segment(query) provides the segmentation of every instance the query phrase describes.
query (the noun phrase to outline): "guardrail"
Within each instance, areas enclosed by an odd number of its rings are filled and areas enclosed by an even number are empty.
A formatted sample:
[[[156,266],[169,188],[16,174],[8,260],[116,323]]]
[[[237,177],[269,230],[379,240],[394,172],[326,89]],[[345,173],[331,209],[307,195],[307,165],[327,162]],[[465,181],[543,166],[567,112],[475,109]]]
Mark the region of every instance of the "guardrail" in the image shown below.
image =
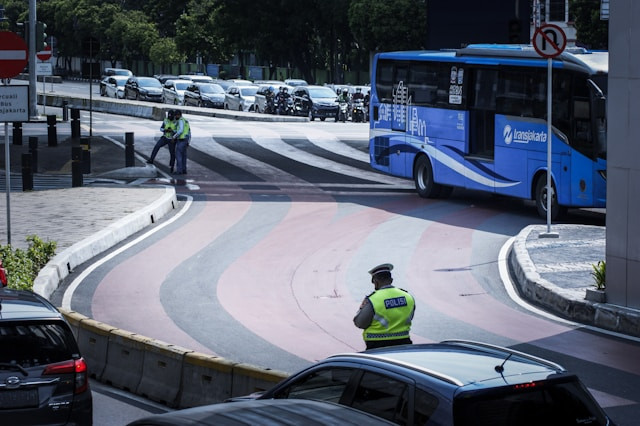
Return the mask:
[[[221,402],[231,397],[240,396],[267,389],[287,377],[287,373],[257,367],[249,364],[233,362],[220,357],[204,354],[140,335],[128,332],[92,319],[75,312],[60,309],[71,326],[89,369],[90,376],[99,381],[174,408],[185,408]]]
[[[92,98],[39,92],[37,96],[37,104],[62,108],[66,107],[112,114],[132,116],[160,121],[164,119],[168,110],[178,109],[188,114],[245,121],[286,122],[304,122],[309,121],[309,117],[290,116],[228,110],[187,106],[176,106],[168,104],[131,100],[108,98],[97,96]]]

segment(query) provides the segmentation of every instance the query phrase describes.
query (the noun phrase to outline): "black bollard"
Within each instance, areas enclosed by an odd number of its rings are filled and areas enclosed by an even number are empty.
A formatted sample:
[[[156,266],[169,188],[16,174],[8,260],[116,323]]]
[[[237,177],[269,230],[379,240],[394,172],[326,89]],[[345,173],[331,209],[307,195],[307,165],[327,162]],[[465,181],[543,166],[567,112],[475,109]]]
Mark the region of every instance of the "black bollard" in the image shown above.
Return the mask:
[[[71,135],[72,139],[76,139],[80,138],[80,110],[75,108],[71,108]]]
[[[72,149],[72,187],[83,187],[82,161],[82,147],[78,146],[74,146]]]
[[[13,122],[13,144],[16,145],[22,145],[22,140],[23,136],[22,131],[22,122]]]
[[[80,139],[80,145],[82,148],[82,154],[83,174],[87,174],[91,173],[91,167],[90,144],[90,139],[86,137]]]
[[[48,135],[48,146],[51,147],[56,147],[57,145],[57,138],[56,119],[56,115],[47,115]]]
[[[31,165],[30,167],[33,172],[36,173],[38,172],[38,137],[30,136],[28,141],[29,145],[29,153],[31,156]]]
[[[22,188],[24,192],[33,190],[33,171],[31,167],[32,165],[32,159],[31,154],[24,153],[21,158],[22,162]]]
[[[68,105],[68,101],[64,100],[62,103],[62,107],[63,121],[67,122],[69,120]]]
[[[135,167],[134,146],[134,132],[126,132],[125,135],[125,167]]]

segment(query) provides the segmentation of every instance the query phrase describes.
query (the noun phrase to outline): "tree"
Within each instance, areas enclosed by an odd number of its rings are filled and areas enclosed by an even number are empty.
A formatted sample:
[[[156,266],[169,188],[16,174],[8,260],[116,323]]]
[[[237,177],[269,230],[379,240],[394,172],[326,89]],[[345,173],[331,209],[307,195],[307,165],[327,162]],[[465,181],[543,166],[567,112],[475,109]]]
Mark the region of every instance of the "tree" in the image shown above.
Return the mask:
[[[576,31],[577,44],[593,49],[608,49],[608,21],[600,20],[600,0],[573,0],[569,2],[570,10],[570,15],[574,17],[574,24]]]
[[[368,51],[403,50],[412,50],[424,48],[426,35],[426,0],[396,0],[392,2],[383,2],[376,0],[352,0],[349,10],[349,25],[359,46]]]
[[[206,61],[212,63],[227,61],[231,56],[232,50],[223,31],[222,32],[216,19],[220,5],[218,0],[192,0],[188,3],[187,12],[182,14],[178,19],[176,25],[176,34],[175,41],[178,49],[191,58],[195,58],[199,55]]]
[[[166,65],[185,62],[185,55],[180,53],[173,38],[165,38],[167,37],[158,39],[151,47],[149,55],[151,61],[162,65],[163,72]]]

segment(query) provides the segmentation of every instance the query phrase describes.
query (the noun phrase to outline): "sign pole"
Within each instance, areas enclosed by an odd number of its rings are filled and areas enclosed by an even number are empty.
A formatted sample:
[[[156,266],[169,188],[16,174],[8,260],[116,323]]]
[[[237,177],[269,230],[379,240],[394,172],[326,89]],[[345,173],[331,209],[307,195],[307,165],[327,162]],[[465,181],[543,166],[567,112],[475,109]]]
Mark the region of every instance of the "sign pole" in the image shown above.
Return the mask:
[[[551,235],[551,220],[552,182],[551,178],[552,162],[552,58],[548,58],[547,61],[547,136],[547,203],[547,234]]]
[[[6,210],[7,232],[7,244],[10,245],[11,244],[10,209],[10,158],[9,139],[8,122],[5,122],[4,124],[5,142],[4,140],[5,148],[5,170],[6,192]],[[3,81],[6,83],[6,80]]]

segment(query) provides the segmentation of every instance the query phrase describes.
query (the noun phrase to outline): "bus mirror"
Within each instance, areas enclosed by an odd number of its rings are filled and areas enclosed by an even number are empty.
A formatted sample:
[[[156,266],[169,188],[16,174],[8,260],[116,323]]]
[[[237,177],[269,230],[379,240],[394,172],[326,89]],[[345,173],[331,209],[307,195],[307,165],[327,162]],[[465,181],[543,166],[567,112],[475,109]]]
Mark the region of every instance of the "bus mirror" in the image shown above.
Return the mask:
[[[606,117],[606,100],[603,98],[596,98],[595,101],[595,106],[594,104],[596,118],[600,118],[601,119]]]

